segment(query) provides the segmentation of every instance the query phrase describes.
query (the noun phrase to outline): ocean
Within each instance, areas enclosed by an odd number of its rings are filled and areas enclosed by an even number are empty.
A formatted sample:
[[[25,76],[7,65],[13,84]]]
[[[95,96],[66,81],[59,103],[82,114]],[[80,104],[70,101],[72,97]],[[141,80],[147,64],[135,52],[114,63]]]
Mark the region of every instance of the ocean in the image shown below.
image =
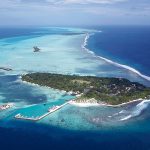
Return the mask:
[[[150,75],[150,71],[149,69],[150,63],[149,59],[150,53],[150,41],[149,43],[150,35],[150,27],[148,26],[108,26],[104,27],[97,28],[103,32],[98,32],[92,36],[91,36],[89,41],[88,44],[89,49],[90,49],[96,53],[96,54],[122,64],[127,65],[134,68],[144,74],[148,76]]]
[[[20,75],[33,72],[46,72],[67,74],[88,75],[106,77],[121,77],[138,82],[150,87],[150,74],[149,69],[150,65],[149,58],[150,54],[149,52],[150,46],[149,42],[150,36],[150,28],[141,26],[103,26],[101,27],[82,28],[54,27],[30,27],[0,28],[0,67],[4,67],[14,69],[10,72],[0,69],[0,105],[11,101],[15,106],[10,109],[0,112],[0,145],[2,150],[13,149],[68,149],[107,150],[121,149],[122,150],[150,150],[150,144],[149,140],[150,132],[150,100],[145,100],[141,102],[131,104],[116,108],[103,106],[81,107],[71,105],[67,105],[58,111],[35,123],[34,122],[17,120],[13,117],[19,113],[28,117],[36,117],[46,113],[48,108],[53,107],[53,105],[60,105],[75,97],[67,94],[63,91],[56,90],[49,88],[25,83],[20,80]],[[33,46],[37,46],[41,48],[41,53],[33,53]]]

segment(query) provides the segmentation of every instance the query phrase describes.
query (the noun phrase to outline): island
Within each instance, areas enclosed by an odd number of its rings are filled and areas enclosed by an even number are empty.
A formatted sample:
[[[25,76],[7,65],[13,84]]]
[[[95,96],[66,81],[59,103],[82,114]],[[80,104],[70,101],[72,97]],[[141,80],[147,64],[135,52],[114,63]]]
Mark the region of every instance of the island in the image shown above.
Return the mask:
[[[41,49],[36,46],[33,47],[33,52],[40,52]]]
[[[31,83],[37,84],[41,86],[47,86],[56,89],[63,90],[71,94],[76,96],[75,102],[80,103],[86,103],[86,102],[102,104],[102,103],[110,105],[118,105],[123,103],[127,103],[135,100],[142,99],[149,99],[150,97],[150,88],[136,82],[132,82],[126,79],[122,78],[114,78],[102,77],[88,76],[68,75],[59,74],[45,73],[32,73],[30,74],[22,75],[22,80]]]

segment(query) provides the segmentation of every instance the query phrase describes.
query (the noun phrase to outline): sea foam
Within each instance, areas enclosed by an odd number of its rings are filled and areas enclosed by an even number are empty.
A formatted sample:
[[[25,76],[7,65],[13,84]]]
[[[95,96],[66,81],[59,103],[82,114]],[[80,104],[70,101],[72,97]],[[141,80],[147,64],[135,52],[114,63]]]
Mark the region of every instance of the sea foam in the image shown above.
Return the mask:
[[[143,100],[143,101],[136,105],[134,109],[131,111],[129,115],[124,117],[121,119],[120,120],[120,121],[124,121],[134,117],[136,117],[140,115],[141,115],[141,114],[143,111],[144,110],[149,106],[150,102],[150,100]]]

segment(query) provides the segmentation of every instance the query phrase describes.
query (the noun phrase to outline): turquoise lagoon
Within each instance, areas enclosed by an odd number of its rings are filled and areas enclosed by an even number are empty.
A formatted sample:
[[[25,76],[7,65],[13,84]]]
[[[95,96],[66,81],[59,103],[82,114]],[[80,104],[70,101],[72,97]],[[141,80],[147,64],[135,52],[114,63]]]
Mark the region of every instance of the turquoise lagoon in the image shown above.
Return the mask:
[[[74,97],[66,94],[65,92],[49,88],[25,83],[21,81],[20,77],[22,74],[34,72],[46,72],[68,74],[90,75],[106,77],[121,77],[126,78],[132,81],[136,81],[144,84],[150,87],[150,81],[139,75],[133,71],[111,63],[94,55],[89,51],[85,47],[88,41],[87,37],[87,33],[92,34],[99,31],[94,30],[75,28],[40,28],[28,35],[15,36],[2,38],[0,40],[0,67],[6,67],[11,68],[14,70],[9,72],[1,70],[0,73],[0,102],[1,104],[9,102],[13,102],[15,106],[7,111],[0,112],[0,127],[11,128],[22,128],[29,131],[29,125],[32,122],[16,120],[14,116],[19,113],[25,116],[32,117],[37,117],[47,112],[49,108],[55,105],[60,105],[74,98]],[[56,112],[51,114],[38,122],[34,123],[34,130],[38,129],[40,128],[40,132],[44,132],[48,131],[48,127],[55,127],[61,129],[72,131],[109,131],[114,132],[135,131],[146,132],[150,131],[149,122],[150,114],[149,116],[150,100],[146,100],[139,103],[135,103],[118,108],[114,108],[103,106],[98,106],[84,107],[74,106],[69,104]],[[38,53],[33,53],[33,46],[38,46],[42,51]],[[44,131],[39,126],[44,126]]]

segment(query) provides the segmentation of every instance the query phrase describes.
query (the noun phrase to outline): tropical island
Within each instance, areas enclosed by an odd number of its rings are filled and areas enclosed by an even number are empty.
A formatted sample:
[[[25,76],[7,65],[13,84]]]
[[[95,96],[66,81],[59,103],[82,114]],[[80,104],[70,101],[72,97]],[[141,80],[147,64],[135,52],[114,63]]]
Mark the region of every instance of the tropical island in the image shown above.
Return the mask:
[[[87,76],[67,75],[58,74],[44,73],[30,73],[32,74],[27,74],[22,76],[22,80],[28,82],[40,85],[41,86],[47,86],[56,89],[63,90],[72,94],[76,96],[76,102],[80,103],[84,103],[88,102],[93,103],[103,103],[112,105],[116,105],[128,102],[139,99],[146,99],[150,98],[150,88],[136,82],[132,82],[126,79],[122,78],[113,78],[101,77]]]

